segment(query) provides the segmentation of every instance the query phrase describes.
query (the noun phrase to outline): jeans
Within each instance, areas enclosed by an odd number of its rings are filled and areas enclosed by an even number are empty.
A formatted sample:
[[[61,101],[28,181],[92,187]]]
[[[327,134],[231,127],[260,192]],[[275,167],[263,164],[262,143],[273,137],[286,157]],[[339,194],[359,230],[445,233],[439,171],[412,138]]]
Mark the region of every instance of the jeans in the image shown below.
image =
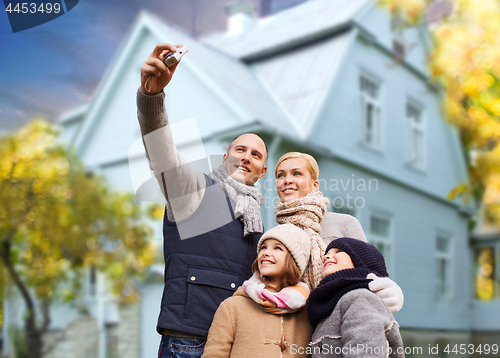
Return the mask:
[[[175,336],[162,335],[158,354],[158,358],[200,358],[203,353],[206,340],[202,339],[191,338],[173,337]]]

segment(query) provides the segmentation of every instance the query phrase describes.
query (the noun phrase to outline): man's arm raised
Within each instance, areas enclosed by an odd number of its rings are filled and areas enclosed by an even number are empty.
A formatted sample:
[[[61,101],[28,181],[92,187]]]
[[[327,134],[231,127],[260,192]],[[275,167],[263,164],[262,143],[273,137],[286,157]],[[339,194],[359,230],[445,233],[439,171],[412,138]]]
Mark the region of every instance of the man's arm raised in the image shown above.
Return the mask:
[[[138,118],[145,147],[151,167],[163,193],[168,202],[167,217],[172,221],[178,221],[187,217],[194,212],[199,205],[203,197],[206,184],[203,174],[193,170],[180,154],[174,144],[172,132],[168,122],[168,118],[164,103],[165,97],[163,89],[170,82],[177,67],[180,62],[168,68],[162,61],[163,57],[170,52],[174,52],[180,45],[175,46],[167,43],[159,43],[141,66],[141,86],[138,91],[137,98]]]
[[[141,128],[141,132],[143,137],[153,131],[167,125],[168,120],[164,106],[164,96],[163,90],[171,80],[176,69],[180,62],[168,68],[161,59],[170,52],[175,52],[180,45],[175,46],[167,43],[161,43],[156,45],[153,51],[143,63],[141,67],[141,85],[138,92],[138,104],[139,123]],[[140,114],[148,115],[141,117]]]
[[[174,52],[183,45],[173,45],[166,43],[159,43],[145,61],[141,67],[141,86],[140,88],[143,93],[153,95],[160,93],[168,84],[170,82],[179,62],[169,68],[163,63],[162,59],[170,52]]]

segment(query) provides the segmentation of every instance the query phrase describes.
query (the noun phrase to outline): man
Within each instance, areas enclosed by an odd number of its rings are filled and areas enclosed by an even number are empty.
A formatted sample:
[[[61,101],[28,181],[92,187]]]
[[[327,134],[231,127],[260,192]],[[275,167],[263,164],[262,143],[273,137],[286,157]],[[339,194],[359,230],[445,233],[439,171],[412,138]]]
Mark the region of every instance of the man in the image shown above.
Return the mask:
[[[200,357],[215,312],[221,302],[232,294],[251,274],[251,266],[256,257],[256,245],[263,231],[259,208],[264,198],[254,184],[266,173],[267,149],[262,139],[256,134],[246,133],[233,140],[223,158],[223,164],[208,175],[193,170],[179,154],[175,147],[165,108],[163,88],[169,83],[178,65],[167,68],[161,60],[167,53],[175,51],[181,45],[158,44],[141,67],[141,86],[137,95],[138,117],[145,146],[151,166],[167,201],[163,229],[164,239],[165,283],[157,329],[162,336],[159,357],[168,357],[170,351],[182,351],[192,357]]]

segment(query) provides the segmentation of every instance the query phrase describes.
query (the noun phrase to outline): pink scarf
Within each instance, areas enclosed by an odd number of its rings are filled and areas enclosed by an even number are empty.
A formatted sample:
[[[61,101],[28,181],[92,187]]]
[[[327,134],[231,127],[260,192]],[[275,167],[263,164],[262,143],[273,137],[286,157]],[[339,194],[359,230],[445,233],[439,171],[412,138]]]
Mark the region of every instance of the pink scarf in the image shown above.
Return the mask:
[[[244,282],[242,286],[248,296],[258,303],[265,312],[275,314],[279,314],[292,313],[297,311],[304,306],[309,295],[309,289],[306,284],[299,282],[297,285],[284,288],[279,292],[272,292],[265,288],[265,284],[261,282],[259,278],[254,274],[250,279]]]
[[[328,199],[323,197],[322,193],[318,191],[312,191],[305,196],[297,199],[286,202],[277,201],[276,205],[277,209],[275,211],[277,224],[291,223],[303,229],[309,236],[311,240],[311,253],[309,262],[303,275],[304,281],[309,285],[310,289],[314,289],[322,279],[321,274],[321,267],[326,246],[321,237],[321,228],[320,223],[329,203]]]

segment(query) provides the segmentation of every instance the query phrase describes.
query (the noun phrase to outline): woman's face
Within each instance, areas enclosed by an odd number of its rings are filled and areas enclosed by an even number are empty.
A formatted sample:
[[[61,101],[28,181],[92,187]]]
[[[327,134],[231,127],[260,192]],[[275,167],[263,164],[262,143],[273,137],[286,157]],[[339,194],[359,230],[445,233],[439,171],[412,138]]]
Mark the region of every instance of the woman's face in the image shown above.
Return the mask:
[[[276,187],[278,195],[281,201],[285,202],[306,196],[309,192],[318,190],[319,184],[318,180],[313,180],[309,171],[306,165],[302,160],[296,158],[292,158],[284,161],[278,166],[276,176]]]
[[[275,239],[266,239],[263,243],[259,252],[258,257],[258,267],[261,275],[273,279],[271,280],[279,281],[282,277],[284,273],[285,267],[285,261],[288,251],[286,247],[279,241]]]

